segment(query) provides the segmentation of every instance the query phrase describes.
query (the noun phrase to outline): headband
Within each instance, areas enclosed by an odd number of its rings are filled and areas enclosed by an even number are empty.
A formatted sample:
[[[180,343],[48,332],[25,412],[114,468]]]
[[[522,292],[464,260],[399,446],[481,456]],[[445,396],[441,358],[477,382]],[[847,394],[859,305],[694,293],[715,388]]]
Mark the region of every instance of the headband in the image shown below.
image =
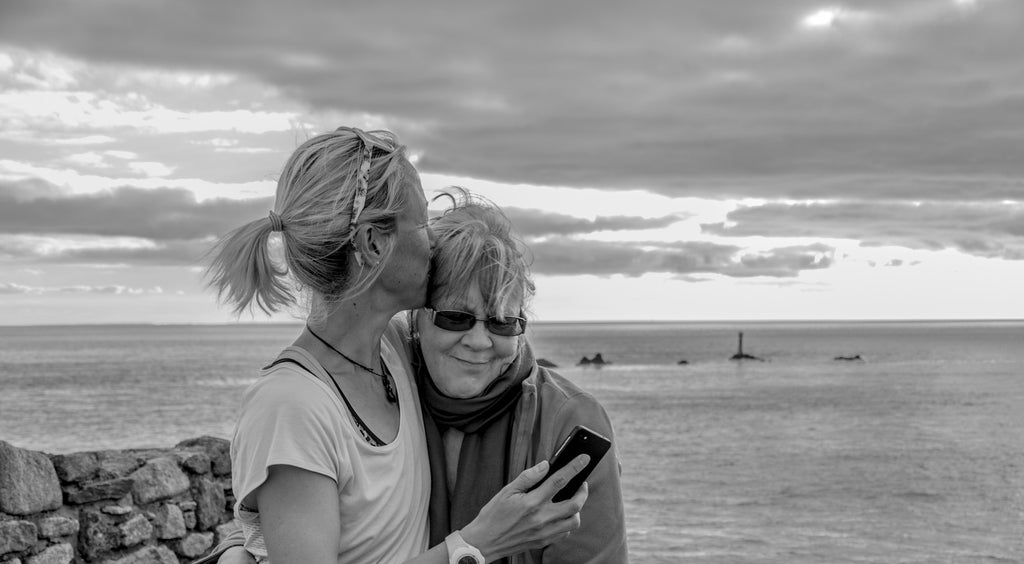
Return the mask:
[[[371,161],[371,146],[366,140],[361,137],[364,147],[362,153],[362,159],[359,168],[356,191],[353,201],[353,209],[351,222],[352,226],[356,224],[361,213],[363,211],[368,190],[368,178]]]

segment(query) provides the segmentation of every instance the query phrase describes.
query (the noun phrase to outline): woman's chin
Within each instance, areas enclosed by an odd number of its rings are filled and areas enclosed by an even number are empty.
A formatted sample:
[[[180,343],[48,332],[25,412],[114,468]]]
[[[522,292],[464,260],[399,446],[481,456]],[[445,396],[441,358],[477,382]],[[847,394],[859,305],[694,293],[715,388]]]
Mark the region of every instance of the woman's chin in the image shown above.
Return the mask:
[[[479,390],[475,389],[456,390],[451,397],[458,399],[471,399],[477,397],[481,394],[481,390]]]
[[[435,382],[435,384],[440,391],[446,396],[455,399],[470,399],[478,396],[483,392],[482,388],[473,384],[463,385],[452,385],[448,386]]]

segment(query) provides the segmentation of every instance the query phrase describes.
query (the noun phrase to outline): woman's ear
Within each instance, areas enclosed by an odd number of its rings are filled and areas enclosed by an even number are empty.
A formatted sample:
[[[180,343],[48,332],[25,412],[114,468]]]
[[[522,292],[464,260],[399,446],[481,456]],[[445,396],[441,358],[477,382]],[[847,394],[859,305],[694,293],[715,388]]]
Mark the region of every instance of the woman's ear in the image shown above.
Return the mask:
[[[365,247],[364,256],[371,266],[375,266],[382,260],[385,246],[384,241],[385,235],[372,225],[360,226],[364,233]]]
[[[378,264],[382,258],[382,234],[375,228],[371,225],[360,225],[357,228],[352,240],[352,244],[354,249],[354,258],[358,266],[362,267],[367,264],[371,268]]]

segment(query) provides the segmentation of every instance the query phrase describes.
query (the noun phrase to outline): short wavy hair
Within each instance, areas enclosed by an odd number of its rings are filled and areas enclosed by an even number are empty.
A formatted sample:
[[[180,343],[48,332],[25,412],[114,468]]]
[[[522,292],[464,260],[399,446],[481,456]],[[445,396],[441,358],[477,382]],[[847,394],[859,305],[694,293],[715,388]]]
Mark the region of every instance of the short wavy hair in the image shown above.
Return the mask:
[[[433,305],[442,299],[465,296],[474,282],[478,284],[487,314],[499,316],[508,313],[508,305],[519,299],[524,316],[535,293],[535,286],[530,273],[527,246],[513,233],[511,221],[495,204],[460,187],[449,187],[436,199],[449,198],[453,205],[441,215],[431,219],[431,228],[435,235],[427,303]]]

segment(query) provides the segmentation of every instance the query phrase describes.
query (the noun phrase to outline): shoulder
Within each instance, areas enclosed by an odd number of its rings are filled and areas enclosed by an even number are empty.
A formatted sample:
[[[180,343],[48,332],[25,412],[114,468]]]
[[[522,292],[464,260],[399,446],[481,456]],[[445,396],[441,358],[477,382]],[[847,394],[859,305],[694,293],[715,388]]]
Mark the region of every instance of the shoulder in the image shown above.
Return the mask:
[[[268,479],[270,466],[282,465],[295,467],[328,477],[341,485],[351,474],[345,447],[351,434],[347,429],[340,401],[322,380],[292,362],[283,362],[263,370],[260,379],[246,389],[231,444],[232,476],[237,499],[243,500]]]
[[[261,371],[259,379],[248,387],[243,397],[243,403],[268,396],[283,399],[306,396],[319,396],[330,389],[322,381],[306,369],[294,362],[288,361],[273,363]]]
[[[604,407],[592,394],[562,375],[547,368],[538,366],[531,380],[536,386],[541,419],[547,423],[544,427],[556,429],[559,435],[565,435],[574,425],[585,425],[600,433],[610,437],[612,430],[611,422]]]
[[[246,460],[303,460],[325,452],[317,468],[337,467],[326,460],[336,458],[335,453],[348,434],[344,408],[334,391],[318,377],[294,362],[279,362],[264,369],[259,379],[248,388],[244,395],[232,443],[233,452],[246,454]],[[312,365],[312,369],[320,371],[319,365]],[[309,465],[292,464],[304,468]]]
[[[240,419],[255,427],[263,427],[258,421],[284,421],[309,418],[324,420],[336,420],[339,413],[339,403],[332,390],[322,381],[304,368],[292,362],[281,362],[264,369],[259,379],[248,387],[242,398]]]
[[[600,403],[592,394],[559,373],[544,367],[537,366],[531,379],[541,399],[546,405],[546,409],[571,407],[590,408],[605,411]]]

